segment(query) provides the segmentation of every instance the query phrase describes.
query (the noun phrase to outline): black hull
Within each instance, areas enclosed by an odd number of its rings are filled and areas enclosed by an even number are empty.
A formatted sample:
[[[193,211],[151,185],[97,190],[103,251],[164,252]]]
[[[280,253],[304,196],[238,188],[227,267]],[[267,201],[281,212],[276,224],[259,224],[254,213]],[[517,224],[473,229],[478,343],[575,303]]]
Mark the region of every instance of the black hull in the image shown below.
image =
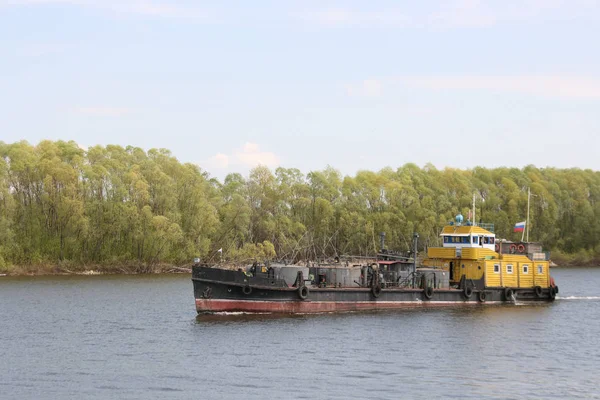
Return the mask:
[[[302,294],[299,288],[285,286],[279,282],[267,281],[258,277],[247,277],[243,272],[222,270],[205,267],[194,268],[193,279],[197,313],[218,312],[257,312],[310,313],[390,309],[413,307],[444,306],[461,304],[468,305],[499,304],[516,302],[548,302],[554,300],[550,289],[545,289],[537,295],[533,288],[529,289],[486,288],[482,290],[436,289],[429,293],[421,289],[403,288],[391,288],[378,291],[363,287],[343,288],[325,287],[327,288],[307,287]]]

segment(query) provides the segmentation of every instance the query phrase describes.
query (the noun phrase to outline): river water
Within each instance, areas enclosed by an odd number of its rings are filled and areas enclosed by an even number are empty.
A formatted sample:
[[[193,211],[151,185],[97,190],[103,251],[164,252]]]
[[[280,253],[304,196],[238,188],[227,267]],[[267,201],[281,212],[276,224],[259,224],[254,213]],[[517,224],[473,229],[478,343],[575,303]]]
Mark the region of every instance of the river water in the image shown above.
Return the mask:
[[[190,275],[148,276],[95,276],[16,278],[0,277],[0,399],[257,399],[294,398],[303,399],[494,398],[600,398],[600,269],[553,269],[560,292],[556,303],[544,305],[485,306],[300,316],[246,315],[196,316]]]

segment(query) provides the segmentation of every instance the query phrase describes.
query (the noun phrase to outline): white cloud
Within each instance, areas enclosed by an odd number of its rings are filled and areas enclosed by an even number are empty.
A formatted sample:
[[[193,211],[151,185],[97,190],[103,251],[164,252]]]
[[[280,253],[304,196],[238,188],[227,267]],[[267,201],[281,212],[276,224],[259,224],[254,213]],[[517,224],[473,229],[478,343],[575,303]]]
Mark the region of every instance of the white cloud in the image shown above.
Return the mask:
[[[394,80],[403,85],[418,87],[436,90],[479,90],[505,92],[519,92],[527,94],[548,97],[577,98],[600,98],[600,78],[588,77],[554,76],[471,76],[453,77],[449,76],[427,77],[401,77]]]
[[[500,92],[518,92],[530,95],[559,98],[584,98],[593,99],[600,98],[600,77],[587,77],[547,75],[531,76],[522,75],[518,76],[403,76],[374,79],[370,79],[357,83],[344,85],[348,95],[355,96],[373,97],[381,95],[384,90],[388,93],[400,92],[404,87],[410,87],[434,90],[474,90]]]
[[[321,25],[331,26],[350,25],[360,26],[371,25],[407,25],[410,21],[406,15],[398,10],[394,9],[390,10],[370,11],[337,8],[335,9],[327,9],[306,11],[293,13],[292,16],[297,19],[306,22]]]
[[[95,106],[93,107],[77,107],[73,108],[73,112],[84,115],[88,116],[111,117],[115,117],[122,116],[128,114],[132,112],[132,110],[128,108],[118,107],[99,107]]]
[[[498,15],[490,10],[484,7],[479,0],[457,0],[457,1],[446,3],[444,7],[438,11],[430,15],[428,19],[428,24],[437,27],[480,27],[493,25],[497,22]]]
[[[229,156],[226,155],[222,153],[217,153],[217,154],[209,158],[206,163],[209,167],[223,169],[228,167],[229,165]]]
[[[385,26],[436,29],[469,28],[483,28],[505,23],[541,21],[548,20],[570,20],[578,18],[588,19],[592,18],[597,20],[600,16],[598,5],[599,0],[507,0],[503,1],[463,0],[449,0],[436,2],[440,5],[433,9],[418,11],[414,5],[403,10],[395,9],[368,9],[324,8],[292,13],[292,18],[306,23],[330,27],[351,26]],[[428,5],[430,2],[421,2]]]
[[[30,6],[43,5],[60,4],[91,8],[106,11],[117,14],[132,14],[161,17],[167,17],[191,19],[203,19],[207,21],[213,21],[215,17],[210,15],[206,10],[193,7],[182,6],[171,2],[155,0],[6,0],[0,2],[0,7],[19,6]]]
[[[266,151],[262,151],[259,145],[251,142],[246,142],[243,147],[235,149],[229,154],[219,153],[211,157],[202,163],[209,168],[220,169],[226,169],[230,167],[234,167],[241,166],[249,168],[255,167],[259,165],[263,165],[272,168],[278,166],[280,162],[279,158],[274,153]]]
[[[264,165],[268,167],[273,167],[279,165],[279,159],[275,154],[271,152],[261,151],[258,144],[247,142],[242,149],[235,152],[234,154],[237,161],[249,167],[254,167],[258,165]]]
[[[444,3],[440,9],[430,14],[426,21],[426,25],[437,28],[486,27],[505,23],[546,21],[553,20],[571,20],[581,18],[587,19],[592,18],[598,19],[598,0],[523,0],[498,2],[477,0],[454,0]]]

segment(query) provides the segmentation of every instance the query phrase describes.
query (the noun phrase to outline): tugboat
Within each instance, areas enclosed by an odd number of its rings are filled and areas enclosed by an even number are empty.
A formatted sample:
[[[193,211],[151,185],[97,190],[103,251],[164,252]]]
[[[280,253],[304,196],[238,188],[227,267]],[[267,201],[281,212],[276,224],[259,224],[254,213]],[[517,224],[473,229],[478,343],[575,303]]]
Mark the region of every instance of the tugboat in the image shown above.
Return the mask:
[[[197,313],[231,312],[284,313],[318,313],[459,305],[479,305],[524,302],[552,302],[559,291],[549,273],[549,253],[543,252],[540,243],[497,241],[492,224],[465,222],[460,214],[441,231],[442,247],[430,247],[421,265],[417,266],[417,254],[418,234],[414,234],[413,249],[410,255],[392,254],[384,249],[385,234],[381,233],[381,250],[374,262],[357,264],[337,260],[329,264],[288,265],[282,264],[254,264],[246,269],[230,270],[196,263],[191,267]]]

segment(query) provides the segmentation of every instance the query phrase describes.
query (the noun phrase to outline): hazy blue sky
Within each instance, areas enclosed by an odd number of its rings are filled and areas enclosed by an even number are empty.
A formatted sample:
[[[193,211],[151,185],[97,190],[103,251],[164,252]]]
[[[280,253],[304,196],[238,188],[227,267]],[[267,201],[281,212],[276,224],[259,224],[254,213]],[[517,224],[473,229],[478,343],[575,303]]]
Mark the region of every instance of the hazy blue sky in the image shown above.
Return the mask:
[[[257,163],[299,168],[305,172],[330,165],[347,174],[413,162],[421,166],[431,161],[436,167],[515,166],[533,165],[600,169],[600,0],[398,1],[258,1],[81,0],[0,0],[0,139],[5,141],[75,140],[83,146],[114,144],[168,148],[180,161],[197,163],[218,178],[232,171],[245,172]]]

